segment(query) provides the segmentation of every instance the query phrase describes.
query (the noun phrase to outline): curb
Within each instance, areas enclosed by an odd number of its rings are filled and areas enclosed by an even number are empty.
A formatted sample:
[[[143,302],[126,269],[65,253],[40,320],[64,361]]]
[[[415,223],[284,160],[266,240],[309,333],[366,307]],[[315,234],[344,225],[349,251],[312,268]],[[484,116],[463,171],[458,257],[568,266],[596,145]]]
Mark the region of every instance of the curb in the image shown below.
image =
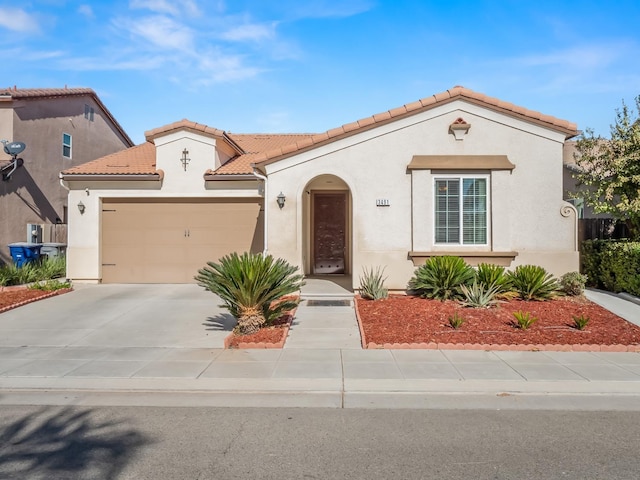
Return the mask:
[[[362,347],[366,349],[398,349],[396,350],[409,349],[442,350],[474,350],[497,351],[553,351],[576,352],[627,352],[640,353],[640,345],[619,345],[577,344],[573,345],[569,344],[518,344],[514,345],[504,344],[469,344],[441,343],[429,342],[431,343],[391,343],[379,344],[371,342]]]
[[[295,309],[292,313],[285,314],[289,317],[286,325],[280,329],[283,330],[282,339],[278,342],[274,343],[266,342],[240,342],[235,346],[231,347],[231,342],[236,336],[232,331],[224,340],[224,349],[282,349],[288,337],[289,331],[295,315]]]
[[[31,303],[48,298],[62,294],[67,293],[74,289],[70,288],[68,289],[61,289],[49,292],[43,295],[20,302],[4,307],[0,308],[0,314],[5,312],[25,305]],[[18,290],[27,289],[27,286],[17,286],[20,288],[12,287],[2,287],[3,289],[7,288],[7,291],[14,291]],[[6,290],[0,290],[1,292]]]

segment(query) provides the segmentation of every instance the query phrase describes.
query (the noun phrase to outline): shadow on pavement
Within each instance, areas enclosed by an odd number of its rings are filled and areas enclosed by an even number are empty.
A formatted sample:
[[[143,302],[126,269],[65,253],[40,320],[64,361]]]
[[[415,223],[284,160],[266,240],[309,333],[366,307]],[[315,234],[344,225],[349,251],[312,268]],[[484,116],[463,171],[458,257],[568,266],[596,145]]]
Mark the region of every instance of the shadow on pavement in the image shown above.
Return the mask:
[[[141,447],[152,442],[146,436],[127,425],[127,420],[101,422],[95,418],[94,410],[90,409],[55,408],[47,407],[36,413],[0,423],[0,478],[58,479],[65,478],[88,478],[115,479]]]
[[[235,326],[237,322],[233,316],[229,314],[220,314],[214,317],[208,317],[203,324],[206,328],[206,330],[213,331],[232,331]]]

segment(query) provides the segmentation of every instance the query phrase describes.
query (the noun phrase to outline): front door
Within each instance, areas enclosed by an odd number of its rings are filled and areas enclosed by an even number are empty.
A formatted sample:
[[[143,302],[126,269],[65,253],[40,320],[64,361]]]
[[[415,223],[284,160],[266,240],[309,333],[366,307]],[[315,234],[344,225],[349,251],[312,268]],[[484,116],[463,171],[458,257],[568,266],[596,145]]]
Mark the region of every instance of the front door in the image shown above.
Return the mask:
[[[340,274],[345,273],[345,261],[347,246],[346,240],[347,210],[347,192],[313,192],[312,201],[313,205],[312,209],[313,217],[312,223],[313,261],[313,274]]]

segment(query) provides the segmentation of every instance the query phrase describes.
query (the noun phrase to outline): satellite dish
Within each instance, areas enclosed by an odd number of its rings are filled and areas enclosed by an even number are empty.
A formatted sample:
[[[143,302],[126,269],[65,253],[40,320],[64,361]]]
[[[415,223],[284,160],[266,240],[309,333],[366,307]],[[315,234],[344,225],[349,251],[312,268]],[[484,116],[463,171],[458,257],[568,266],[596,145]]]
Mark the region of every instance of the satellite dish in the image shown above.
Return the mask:
[[[4,145],[4,151],[8,154],[14,157],[15,157],[19,154],[24,151],[26,147],[25,143],[21,142],[12,142]]]

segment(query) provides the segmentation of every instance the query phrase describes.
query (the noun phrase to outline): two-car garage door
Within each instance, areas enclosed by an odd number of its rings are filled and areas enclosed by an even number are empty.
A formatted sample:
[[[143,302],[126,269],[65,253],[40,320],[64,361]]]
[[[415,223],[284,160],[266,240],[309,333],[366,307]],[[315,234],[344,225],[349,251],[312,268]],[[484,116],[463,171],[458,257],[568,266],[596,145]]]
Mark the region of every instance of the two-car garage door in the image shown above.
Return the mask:
[[[260,201],[255,199],[235,199],[231,200],[195,199],[104,199],[102,211],[102,282],[107,283],[191,283],[198,269],[203,267],[207,261],[217,261],[221,256],[236,251],[240,253],[245,251],[260,252],[263,247],[263,222]]]

